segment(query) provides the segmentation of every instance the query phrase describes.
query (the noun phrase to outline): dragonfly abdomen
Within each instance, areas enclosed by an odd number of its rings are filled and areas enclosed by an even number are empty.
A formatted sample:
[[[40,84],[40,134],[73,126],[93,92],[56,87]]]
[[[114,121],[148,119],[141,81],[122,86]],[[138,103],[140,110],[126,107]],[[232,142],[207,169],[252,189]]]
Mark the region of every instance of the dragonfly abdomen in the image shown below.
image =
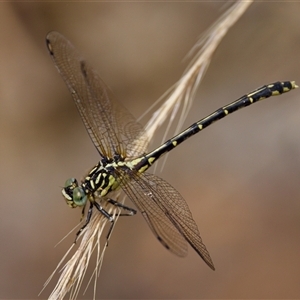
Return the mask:
[[[187,139],[192,136],[201,131],[215,122],[238,110],[242,108],[250,105],[261,100],[287,92],[293,89],[298,88],[294,81],[285,81],[283,82],[278,82],[271,84],[263,86],[248,94],[243,96],[235,101],[217,110],[211,114],[204,118],[193,124],[185,130],[166,142],[156,149],[146,155],[143,161],[145,166],[147,165],[149,167],[159,158],[166,153],[170,151]]]

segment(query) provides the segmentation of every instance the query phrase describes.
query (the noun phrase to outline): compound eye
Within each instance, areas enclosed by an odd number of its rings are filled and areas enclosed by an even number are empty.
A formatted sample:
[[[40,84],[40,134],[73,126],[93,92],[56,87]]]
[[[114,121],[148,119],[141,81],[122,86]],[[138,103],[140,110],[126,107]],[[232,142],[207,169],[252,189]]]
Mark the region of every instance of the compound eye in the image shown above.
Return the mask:
[[[87,197],[83,189],[84,188],[79,187],[75,187],[77,188],[74,188],[73,193],[73,200],[74,202],[77,206],[81,206],[85,205],[86,201],[87,201]]]
[[[74,178],[69,178],[65,183],[64,187],[66,188],[69,187],[77,187],[78,185],[78,183],[76,179]]]

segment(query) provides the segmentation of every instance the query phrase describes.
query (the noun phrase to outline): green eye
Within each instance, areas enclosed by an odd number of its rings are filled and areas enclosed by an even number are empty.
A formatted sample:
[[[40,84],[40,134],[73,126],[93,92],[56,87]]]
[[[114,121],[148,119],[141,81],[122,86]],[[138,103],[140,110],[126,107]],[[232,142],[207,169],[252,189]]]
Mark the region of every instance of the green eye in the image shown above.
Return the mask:
[[[69,178],[65,183],[64,187],[66,187],[64,188],[68,187],[78,186],[77,180],[74,178]]]
[[[87,201],[87,197],[84,191],[81,187],[76,187],[75,189],[74,187],[73,194],[73,199],[74,203],[78,206],[82,206],[85,205],[86,201]]]

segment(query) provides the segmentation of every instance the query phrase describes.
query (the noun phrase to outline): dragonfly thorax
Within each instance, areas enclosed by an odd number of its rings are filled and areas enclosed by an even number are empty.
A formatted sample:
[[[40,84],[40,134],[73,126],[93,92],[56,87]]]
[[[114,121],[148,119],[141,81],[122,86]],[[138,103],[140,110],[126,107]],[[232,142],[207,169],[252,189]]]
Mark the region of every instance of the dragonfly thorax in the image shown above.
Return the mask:
[[[62,193],[67,203],[70,207],[74,208],[78,206],[83,206],[86,204],[87,200],[94,201],[93,195],[97,194],[97,196],[104,197],[110,192],[117,190],[120,186],[120,177],[116,175],[116,170],[121,169],[131,169],[133,165],[129,162],[119,161],[120,162],[112,161],[114,162],[100,161],[95,167],[91,169],[80,185],[75,178],[71,178],[66,181]]]

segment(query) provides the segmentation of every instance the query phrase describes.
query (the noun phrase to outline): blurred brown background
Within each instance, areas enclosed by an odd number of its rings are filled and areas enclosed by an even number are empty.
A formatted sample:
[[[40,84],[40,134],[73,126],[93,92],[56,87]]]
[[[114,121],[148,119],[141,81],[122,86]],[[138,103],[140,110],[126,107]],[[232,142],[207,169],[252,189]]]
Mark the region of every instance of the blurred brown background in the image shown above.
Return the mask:
[[[100,159],[85,131],[72,100],[45,47],[45,34],[54,29],[64,34],[98,71],[124,105],[138,117],[181,76],[188,62],[182,60],[196,42],[201,33],[209,27],[224,10],[222,3],[200,3],[0,3],[0,10],[0,180],[1,184],[0,235],[1,262],[0,275],[0,298],[36,298],[43,284],[73,240],[73,235],[54,249],[55,244],[79,222],[80,210],[70,210],[61,197],[61,187],[67,178],[73,176],[79,178]],[[173,151],[161,176],[173,185],[186,198],[216,267],[216,272],[211,271],[190,247],[188,258],[181,259],[170,254],[155,239],[141,216],[120,219],[110,242],[98,284],[98,298],[300,298],[300,137],[300,95],[298,90],[250,107],[222,120]],[[221,106],[264,84],[279,80],[296,80],[300,83],[299,59],[300,47],[300,3],[281,3],[255,3],[229,32],[216,52],[185,125],[187,126]],[[40,298],[46,298],[55,284],[54,279]],[[161,132],[150,147],[159,146]],[[85,296],[80,298],[92,298],[91,287]]]

